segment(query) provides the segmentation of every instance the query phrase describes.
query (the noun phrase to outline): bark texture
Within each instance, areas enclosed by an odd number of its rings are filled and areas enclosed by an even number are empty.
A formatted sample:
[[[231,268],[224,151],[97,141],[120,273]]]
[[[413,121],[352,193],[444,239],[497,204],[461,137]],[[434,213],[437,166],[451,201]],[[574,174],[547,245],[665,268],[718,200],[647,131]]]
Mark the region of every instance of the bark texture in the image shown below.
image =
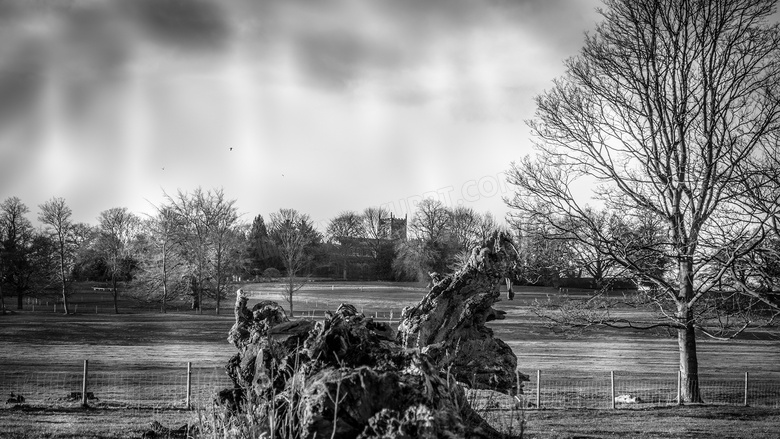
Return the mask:
[[[462,269],[451,275],[436,281],[430,291],[417,306],[404,308],[398,330],[398,341],[408,348],[418,348],[429,357],[437,368],[449,371],[457,380],[474,388],[495,390],[514,395],[518,389],[517,358],[508,345],[493,336],[493,331],[485,325],[488,321],[505,318],[504,312],[492,307],[500,299],[499,286],[508,276],[516,259],[516,253],[509,235],[496,232],[482,246],[474,248],[468,261]],[[521,381],[528,379],[525,375],[519,374]]]

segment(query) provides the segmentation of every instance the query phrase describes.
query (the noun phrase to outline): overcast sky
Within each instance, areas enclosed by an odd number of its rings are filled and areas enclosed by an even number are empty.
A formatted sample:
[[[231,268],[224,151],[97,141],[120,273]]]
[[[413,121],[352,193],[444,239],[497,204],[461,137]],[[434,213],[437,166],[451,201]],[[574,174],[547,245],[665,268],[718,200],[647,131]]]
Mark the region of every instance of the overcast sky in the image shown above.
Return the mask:
[[[509,192],[503,177],[511,162],[530,152],[529,130],[524,121],[534,115],[533,99],[563,73],[563,60],[579,51],[586,31],[595,28],[597,0],[251,0],[243,1],[167,0],[1,0],[0,5],[0,200],[16,195],[30,207],[33,221],[42,203],[53,196],[64,197],[78,220],[94,224],[101,210],[125,206],[137,213],[151,212],[150,203],[161,203],[163,191],[222,188],[248,220],[284,208],[296,208],[323,224],[341,211],[383,205],[401,217],[423,196],[436,197],[450,205],[466,205],[502,218],[507,211],[501,198]]]

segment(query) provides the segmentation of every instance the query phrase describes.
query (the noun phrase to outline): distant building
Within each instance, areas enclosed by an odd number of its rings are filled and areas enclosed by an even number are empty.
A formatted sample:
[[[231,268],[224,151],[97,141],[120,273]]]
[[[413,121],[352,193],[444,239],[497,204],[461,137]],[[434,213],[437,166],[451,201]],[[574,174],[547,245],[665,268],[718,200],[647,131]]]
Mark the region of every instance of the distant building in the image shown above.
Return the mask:
[[[407,217],[401,218],[396,218],[392,215],[388,218],[379,218],[379,232],[379,239],[367,238],[336,237],[333,243],[326,244],[326,251],[329,256],[327,266],[323,267],[326,272],[320,271],[319,275],[326,275],[332,278],[347,280],[370,280],[389,279],[392,275],[391,268],[395,242],[407,240]]]
[[[380,229],[384,231],[385,233],[384,239],[407,241],[407,216],[405,215],[403,219],[399,218],[394,218],[393,214],[388,218],[380,218],[379,223]]]

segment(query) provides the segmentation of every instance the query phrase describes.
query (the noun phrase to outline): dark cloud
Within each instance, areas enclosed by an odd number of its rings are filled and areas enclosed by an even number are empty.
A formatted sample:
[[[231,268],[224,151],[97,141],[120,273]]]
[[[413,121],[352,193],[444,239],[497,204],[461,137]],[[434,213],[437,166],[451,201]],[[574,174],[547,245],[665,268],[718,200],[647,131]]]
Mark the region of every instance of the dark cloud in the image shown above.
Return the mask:
[[[0,0],[0,128],[33,107],[46,78],[55,75],[68,90],[64,93],[69,108],[74,115],[89,107],[96,98],[123,80],[128,68],[161,62],[185,66],[189,59],[206,60],[197,67],[219,68],[225,55],[235,42],[247,48],[253,63],[272,70],[281,52],[293,60],[297,80],[339,93],[354,87],[368,78],[381,77],[390,97],[408,104],[424,103],[432,93],[407,78],[396,85],[394,79],[435,60],[449,57],[452,63],[469,64],[468,54],[457,50],[458,44],[476,35],[500,38],[501,33],[523,31],[539,37],[534,43],[549,45],[550,50],[570,53],[580,45],[583,22],[592,19],[594,1],[568,0],[323,0]],[[442,53],[443,46],[453,53]],[[161,67],[160,74],[169,73]]]
[[[321,32],[314,31],[304,32],[295,39],[294,50],[298,63],[313,81],[320,84],[339,88],[347,86],[369,70],[377,70],[396,69],[408,63],[409,58],[402,48],[390,41],[381,41],[368,35],[357,35],[353,32],[337,29],[327,33],[327,37]]]
[[[230,36],[230,24],[218,2],[201,0],[107,0],[103,1],[43,0],[0,0],[0,127],[16,121],[35,106],[46,80],[54,78],[64,88],[63,93],[69,113],[75,117],[105,91],[124,79],[125,69],[130,65],[145,62],[137,58],[137,47],[145,45],[167,53],[175,52],[178,57],[196,57],[221,52]]]
[[[170,46],[177,49],[194,50],[218,50],[223,49],[230,35],[230,18],[225,15],[219,1],[211,0],[136,0],[119,2],[123,9],[128,10],[138,23],[140,27],[140,31],[145,33],[157,43]]]
[[[366,1],[344,0],[311,1],[307,0],[244,2],[241,17],[251,16],[254,20],[244,19],[253,33],[254,50],[259,54],[269,47],[282,48],[293,55],[303,79],[319,86],[341,90],[352,85],[364,76],[379,72],[384,75],[416,68],[444,55],[453,57],[453,62],[469,62],[469,59],[457,60],[461,53],[443,54],[442,47],[466,42],[475,35],[500,38],[508,32],[522,32],[540,37],[531,43],[549,46],[550,51],[562,51],[569,54],[581,46],[583,30],[590,26],[598,0],[545,0],[487,0],[483,1],[461,0],[386,0]],[[400,92],[405,96],[412,92]]]

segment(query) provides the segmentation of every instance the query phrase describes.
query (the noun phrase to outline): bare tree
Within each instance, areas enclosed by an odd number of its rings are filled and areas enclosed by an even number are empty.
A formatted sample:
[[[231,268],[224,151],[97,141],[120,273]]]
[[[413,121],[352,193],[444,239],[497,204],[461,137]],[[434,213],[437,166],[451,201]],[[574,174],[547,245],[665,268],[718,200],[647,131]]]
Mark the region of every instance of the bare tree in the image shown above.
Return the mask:
[[[580,54],[566,62],[567,74],[555,81],[553,88],[537,98],[537,114],[530,124],[537,140],[537,159],[526,158],[512,167],[510,182],[518,187],[517,195],[509,204],[531,218],[589,244],[601,243],[616,262],[654,286],[653,302],[669,317],[665,324],[677,332],[682,380],[682,402],[700,402],[696,330],[707,331],[707,319],[699,312],[716,293],[720,280],[733,264],[761,243],[766,217],[746,206],[739,191],[750,168],[752,156],[777,132],[780,115],[780,58],[780,35],[777,25],[769,26],[766,22],[776,9],[776,0],[606,0],[602,23],[587,38]],[[643,250],[670,257],[674,264],[662,273],[644,268],[634,257],[641,253],[623,251],[596,226],[597,219],[571,190],[583,181],[599,183],[596,195],[605,205],[632,221],[649,217],[664,225],[665,240]],[[575,231],[566,225],[570,218],[581,227]],[[604,321],[617,326],[630,326],[624,322]],[[546,212],[534,207],[544,205]],[[717,261],[719,269],[710,270]]]
[[[343,279],[347,280],[347,260],[356,247],[363,243],[362,239],[366,234],[364,227],[364,218],[355,212],[351,211],[344,211],[335,217],[330,221],[326,231],[329,242],[337,246],[342,265]]]
[[[280,209],[279,211],[270,215],[269,234],[276,244],[282,258],[285,267],[287,283],[285,298],[289,304],[290,316],[294,316],[294,295],[304,284],[296,281],[296,277],[305,270],[311,259],[311,248],[319,239],[319,233],[314,229],[313,224],[309,216],[301,213],[294,209]]]
[[[69,314],[68,301],[68,284],[70,280],[70,271],[75,261],[75,255],[77,248],[77,231],[75,225],[71,220],[72,212],[63,199],[55,197],[39,206],[40,212],[38,219],[44,226],[46,232],[54,244],[54,248],[57,265],[55,276],[60,285],[65,314]]]
[[[234,200],[227,200],[222,190],[218,190],[202,201],[201,208],[204,212],[209,229],[210,241],[212,248],[212,254],[211,261],[216,285],[214,291],[216,302],[216,313],[219,314],[220,300],[225,294],[225,288],[227,284],[227,273],[232,269],[231,262],[235,260],[231,256],[240,244],[240,240],[237,240],[238,215]]]
[[[452,215],[449,209],[437,200],[428,198],[421,201],[418,205],[411,223],[411,230],[414,236],[425,241],[435,242],[439,242],[444,240],[451,225]]]
[[[450,210],[439,201],[432,199],[425,199],[418,204],[410,225],[411,237],[406,241],[398,243],[396,247],[397,255],[394,263],[394,268],[398,274],[414,277],[419,281],[438,274],[442,274],[449,269],[456,252],[453,247],[450,238],[452,216]]]
[[[482,219],[481,215],[469,207],[463,206],[458,206],[451,210],[449,226],[450,232],[450,236],[457,251],[464,252],[470,252],[473,247],[481,242],[481,235]]]
[[[178,238],[178,227],[176,216],[170,206],[164,205],[156,208],[157,213],[142,222],[142,238],[136,243],[137,247],[136,252],[139,256],[139,270],[133,280],[134,291],[135,297],[148,302],[160,302],[161,312],[166,313],[169,301],[185,292],[186,287],[184,265]]]
[[[478,226],[477,230],[477,234],[478,242],[485,242],[493,233],[501,228],[493,215],[489,212],[485,212],[485,214],[481,216]]]
[[[28,290],[33,268],[29,258],[32,249],[34,234],[32,223],[24,216],[29,212],[29,208],[17,197],[11,197],[0,203],[0,309],[5,311],[1,288],[4,284],[10,285],[14,288],[17,298],[17,309],[23,309],[23,296]]]
[[[190,194],[179,190],[175,196],[164,194],[174,215],[177,228],[177,240],[182,255],[188,264],[189,270],[188,280],[190,284],[192,301],[191,308],[202,314],[202,308],[205,283],[210,278],[209,267],[210,269],[209,258],[211,231],[211,225],[203,207],[212,194],[199,187]]]
[[[380,207],[369,207],[364,210],[362,215],[363,223],[363,229],[367,237],[375,241],[389,238],[389,232],[388,223],[384,220],[390,217],[390,213],[387,209]]]
[[[363,229],[372,253],[374,260],[374,267],[375,273],[379,278],[391,276],[393,260],[395,251],[391,229],[388,219],[392,218],[391,214],[387,209],[380,207],[368,207],[362,212]]]
[[[118,301],[117,282],[119,275],[131,254],[132,242],[135,238],[140,224],[139,218],[127,209],[128,208],[112,208],[101,212],[98,218],[98,227],[99,231],[96,248],[100,257],[107,266],[111,279],[114,309],[118,315]]]
[[[556,232],[546,225],[535,222],[528,219],[513,217],[511,223],[515,231],[519,252],[518,269],[515,275],[532,284],[538,284],[552,286],[558,286],[561,278],[570,270],[573,261],[571,240]]]

